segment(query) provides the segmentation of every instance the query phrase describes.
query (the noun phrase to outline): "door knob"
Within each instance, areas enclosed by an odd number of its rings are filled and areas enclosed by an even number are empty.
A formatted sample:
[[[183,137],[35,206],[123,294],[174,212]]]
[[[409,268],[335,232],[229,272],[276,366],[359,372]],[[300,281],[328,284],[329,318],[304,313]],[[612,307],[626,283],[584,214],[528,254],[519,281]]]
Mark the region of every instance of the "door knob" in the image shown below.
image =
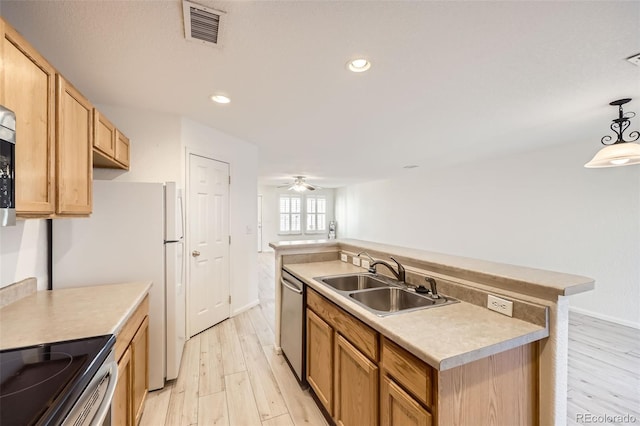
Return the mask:
[[[192,256],[195,257],[196,257],[200,256],[200,252],[196,250],[195,250],[192,252]]]

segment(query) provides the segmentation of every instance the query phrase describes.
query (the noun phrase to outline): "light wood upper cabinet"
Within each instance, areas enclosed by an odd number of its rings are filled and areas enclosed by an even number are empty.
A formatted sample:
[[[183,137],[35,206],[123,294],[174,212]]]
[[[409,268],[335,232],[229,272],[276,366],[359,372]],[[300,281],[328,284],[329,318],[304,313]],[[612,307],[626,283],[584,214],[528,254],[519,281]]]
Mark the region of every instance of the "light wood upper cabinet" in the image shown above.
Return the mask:
[[[343,337],[337,333],[335,337],[334,380],[334,417],[337,425],[351,426],[368,425],[374,426],[378,424],[378,367]]]
[[[115,158],[116,162],[120,164],[124,168],[129,171],[130,157],[130,151],[129,138],[128,138],[118,130],[116,130],[116,135]]]
[[[123,169],[129,171],[129,139],[119,130],[102,114],[95,107],[93,111],[94,130],[93,153],[93,161],[94,167]]]
[[[0,93],[0,103],[16,113],[17,138],[16,149],[16,211],[19,216],[48,216],[55,212],[55,166],[54,162],[55,143],[55,69],[21,36],[9,25],[0,19],[0,27],[2,31],[2,83],[3,89]]]
[[[330,415],[333,415],[333,329],[311,310],[307,310],[307,380],[315,392],[318,398]]]
[[[60,215],[87,215],[91,213],[92,207],[92,176],[93,164],[92,160],[93,134],[93,108],[90,102],[58,73],[57,77],[56,116],[56,177],[58,192],[56,207],[56,213]]]
[[[14,29],[0,17],[0,34],[2,38],[0,45],[0,103],[16,113],[17,136],[16,147],[16,214],[20,217],[88,216],[92,209],[92,188],[94,152],[97,166],[129,169],[129,139],[115,128],[106,118],[93,108],[89,101],[68,82]]]
[[[115,126],[103,115],[95,108],[93,110],[94,132],[93,149],[109,157],[115,157],[116,132]],[[98,162],[94,160],[94,164]]]

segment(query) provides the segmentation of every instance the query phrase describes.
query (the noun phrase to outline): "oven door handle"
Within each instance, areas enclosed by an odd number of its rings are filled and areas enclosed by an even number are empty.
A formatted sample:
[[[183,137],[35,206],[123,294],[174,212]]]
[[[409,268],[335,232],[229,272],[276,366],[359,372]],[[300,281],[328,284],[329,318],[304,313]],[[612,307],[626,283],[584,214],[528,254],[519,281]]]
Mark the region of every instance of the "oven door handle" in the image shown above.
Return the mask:
[[[109,371],[108,375],[110,376],[109,383],[102,402],[100,407],[94,418],[91,424],[95,424],[102,425],[105,419],[111,408],[111,403],[114,395],[117,382],[118,378],[118,365],[114,360],[110,364]]]

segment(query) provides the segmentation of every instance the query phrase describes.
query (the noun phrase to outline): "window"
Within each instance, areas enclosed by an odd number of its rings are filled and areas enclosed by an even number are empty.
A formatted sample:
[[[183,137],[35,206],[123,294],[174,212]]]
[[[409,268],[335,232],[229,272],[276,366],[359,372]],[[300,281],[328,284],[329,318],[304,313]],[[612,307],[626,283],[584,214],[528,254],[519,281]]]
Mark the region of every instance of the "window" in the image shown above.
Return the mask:
[[[326,227],[326,201],[325,197],[317,196],[306,196],[306,231],[312,233],[325,231]]]
[[[301,207],[302,201],[300,196],[295,196],[281,195],[279,208],[280,216],[280,220],[279,233],[284,234],[301,234]]]

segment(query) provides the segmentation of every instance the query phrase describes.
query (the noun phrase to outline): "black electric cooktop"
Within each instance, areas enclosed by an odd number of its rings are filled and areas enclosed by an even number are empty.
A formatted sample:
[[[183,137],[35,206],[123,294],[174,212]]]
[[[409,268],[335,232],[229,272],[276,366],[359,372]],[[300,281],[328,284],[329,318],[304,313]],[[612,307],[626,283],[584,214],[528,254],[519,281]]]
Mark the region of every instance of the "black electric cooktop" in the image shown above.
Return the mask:
[[[96,337],[44,344],[0,351],[0,426],[24,425],[56,425],[62,422],[84,389],[107,357],[115,342],[113,334]]]

